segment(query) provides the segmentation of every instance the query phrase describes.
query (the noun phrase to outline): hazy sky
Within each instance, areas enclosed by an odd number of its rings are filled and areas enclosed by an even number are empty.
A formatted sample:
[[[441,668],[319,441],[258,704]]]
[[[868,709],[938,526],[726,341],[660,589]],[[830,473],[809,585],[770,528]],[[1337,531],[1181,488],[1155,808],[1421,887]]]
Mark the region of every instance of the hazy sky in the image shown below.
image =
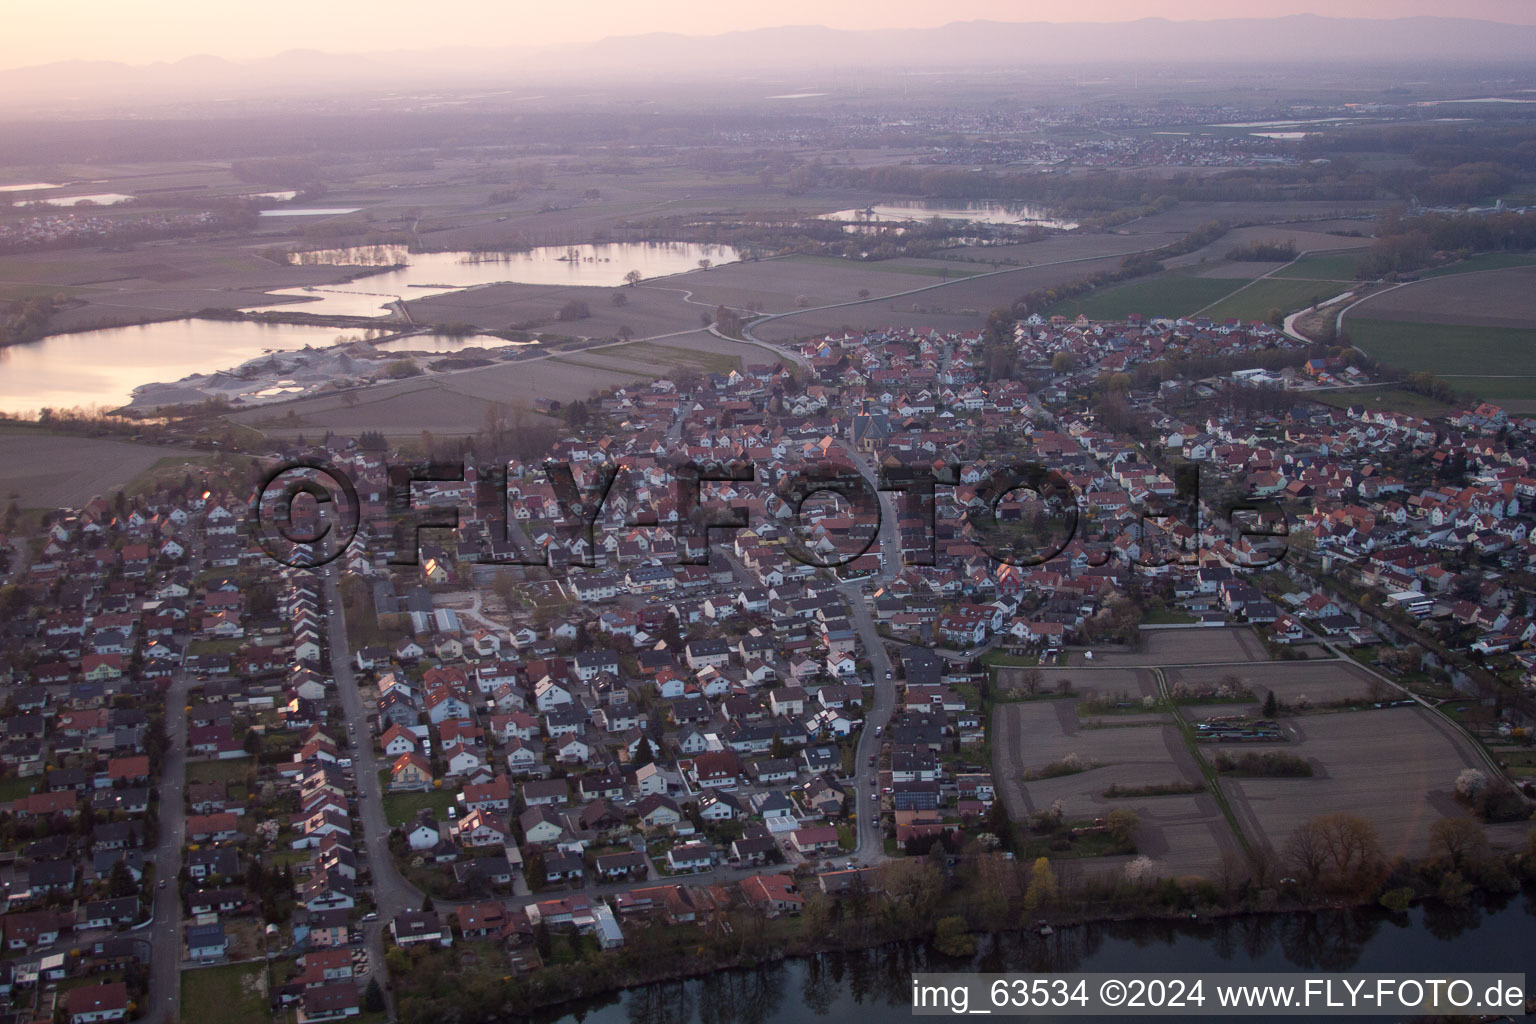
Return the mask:
[[[138,64],[208,54],[238,59],[264,56],[296,48],[349,52],[462,45],[550,44],[589,41],[606,36],[661,31],[700,35],[771,26],[817,24],[840,28],[928,27],[959,20],[1050,21],[1118,21],[1146,17],[1196,19],[1312,13],[1349,17],[1455,16],[1536,25],[1536,1],[1523,0],[1069,0],[953,0],[940,4],[913,0],[782,0],[769,4],[748,4],[735,0],[569,0],[293,0],[78,0],[66,3],[24,0],[9,6],[0,35],[0,67],[16,67],[70,59],[115,60]]]

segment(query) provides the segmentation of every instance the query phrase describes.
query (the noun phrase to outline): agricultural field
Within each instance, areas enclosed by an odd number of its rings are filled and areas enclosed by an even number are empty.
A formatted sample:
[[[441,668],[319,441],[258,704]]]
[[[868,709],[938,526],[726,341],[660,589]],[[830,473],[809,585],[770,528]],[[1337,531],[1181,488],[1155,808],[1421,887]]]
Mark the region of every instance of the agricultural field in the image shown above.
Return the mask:
[[[1170,668],[1166,672],[1170,687],[1182,682],[1197,692],[1214,688],[1220,680],[1229,675],[1236,676],[1261,702],[1269,692],[1274,692],[1281,705],[1296,706],[1303,698],[1314,707],[1348,701],[1362,701],[1399,696],[1396,690],[1353,663],[1337,659],[1303,662],[1266,662],[1249,665]]]
[[[1157,784],[1199,784],[1203,775],[1170,716],[1134,716],[1125,722],[1095,728],[1079,720],[1071,700],[1051,700],[998,704],[993,725],[995,758],[994,771],[1004,800],[1015,821],[1024,821],[1035,811],[1048,809],[1058,800],[1066,820],[1099,818],[1120,807],[1136,813],[1141,821],[1137,830],[1138,851],[1153,858],[1160,873],[1170,876],[1211,871],[1237,846],[1214,798],[1206,793],[1118,798],[1104,795],[1113,786],[1128,788]],[[1025,779],[1027,771],[1037,776],[1047,766],[1064,760],[1074,754],[1091,768],[1072,774]],[[1126,856],[1097,858],[1083,870],[1118,871]]]
[[[1490,399],[1524,401],[1528,407],[1536,407],[1536,320],[1527,328],[1357,318],[1351,314],[1345,321],[1353,344],[1386,364],[1407,371],[1427,371],[1443,378],[1454,387]]]
[[[1063,699],[1070,706],[1075,705],[1079,698],[1123,694],[1129,695],[1133,699],[1149,696],[1156,697],[1158,692],[1155,678],[1150,669],[1093,667],[1080,670],[1069,668],[1039,668],[1041,683],[1039,693],[1052,695],[1063,681],[1069,682],[1073,697]],[[1001,667],[997,670],[997,684],[1000,690],[1018,689],[1023,675],[1028,669]]]
[[[1297,828],[1324,813],[1349,813],[1369,819],[1375,827],[1389,861],[1395,856],[1422,857],[1428,847],[1430,826],[1441,818],[1464,814],[1452,792],[1458,772],[1477,764],[1469,745],[1425,708],[1396,708],[1310,716],[1286,721],[1295,727],[1296,738],[1285,744],[1244,744],[1241,750],[1280,750],[1306,759],[1315,767],[1313,778],[1223,778],[1221,783],[1238,821],[1251,841],[1262,841],[1279,853]]]
[[[1359,256],[1353,253],[1312,253],[1302,256],[1289,265],[1277,271],[1274,276],[1279,278],[1339,281],[1352,281],[1357,273]]]
[[[14,495],[26,507],[78,507],[97,495],[107,496],[165,460],[179,453],[174,450],[107,439],[47,434],[34,430],[0,428],[0,496],[8,503]],[[187,461],[199,458],[188,452]]]
[[[1073,317],[1084,315],[1097,320],[1122,320],[1133,314],[1174,317],[1189,315],[1233,292],[1242,283],[1232,279],[1205,277],[1193,270],[1169,270],[1159,274],[1114,285],[1057,303],[1047,310],[1047,314]]]
[[[1487,270],[1527,267],[1536,265],[1536,256],[1519,253],[1493,252],[1479,254],[1453,264],[1424,271],[1418,276],[1425,279],[1479,272]]]
[[[858,329],[889,325],[962,331],[978,329],[989,309],[1010,305],[1021,296],[1039,288],[1059,285],[1102,270],[1113,270],[1121,264],[1118,256],[1023,266],[947,282],[904,276],[901,292],[881,298],[873,288],[870,300],[862,301],[846,295],[829,299],[840,304],[828,309],[811,308],[779,317],[753,328],[753,334],[764,341],[779,342],[808,337],[847,327]],[[817,306],[817,293],[806,294],[811,307]],[[765,261],[755,267],[783,261]]]
[[[1272,309],[1278,309],[1283,313],[1290,313],[1327,299],[1348,290],[1352,286],[1346,281],[1328,281],[1288,279],[1273,276],[1256,280],[1199,311],[1217,321],[1233,318],[1247,322],[1266,319]]]
[[[1355,330],[1355,319],[1390,320],[1429,324],[1468,325],[1511,328],[1536,328],[1536,265],[1452,273],[1378,291],[1353,309],[1347,322],[1352,334]]]
[[[1092,663],[1085,662],[1081,652],[1071,654],[1071,665],[1076,666],[1087,664],[1110,667],[1197,665],[1268,661],[1268,655],[1262,643],[1249,627],[1160,629],[1142,631],[1139,650],[1104,649],[1095,651]]]

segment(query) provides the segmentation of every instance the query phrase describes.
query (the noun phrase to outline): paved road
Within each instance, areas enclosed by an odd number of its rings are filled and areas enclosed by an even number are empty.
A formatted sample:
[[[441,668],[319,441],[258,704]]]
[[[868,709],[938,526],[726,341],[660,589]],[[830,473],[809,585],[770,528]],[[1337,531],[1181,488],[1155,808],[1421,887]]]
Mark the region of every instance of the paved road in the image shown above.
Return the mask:
[[[357,810],[363,836],[357,850],[367,855],[379,920],[364,924],[365,938],[375,976],[387,989],[387,971],[384,958],[384,925],[400,912],[420,909],[424,895],[401,876],[388,847],[389,827],[384,812],[371,734],[351,663],[339,590],[339,562],[332,562],[322,570],[327,604],[327,624],[332,671],[345,722],[353,728],[352,763],[358,786]]]
[[[179,1000],[180,932],[182,907],[177,879],[181,868],[181,855],[185,845],[185,810],[184,791],[185,773],[187,678],[178,670],[165,694],[166,730],[170,743],[164,762],[158,793],[160,841],[154,853],[157,879],[164,880],[166,886],[153,892],[153,922],[146,930],[152,942],[152,954],[145,1020],[152,1024],[177,1016]]]

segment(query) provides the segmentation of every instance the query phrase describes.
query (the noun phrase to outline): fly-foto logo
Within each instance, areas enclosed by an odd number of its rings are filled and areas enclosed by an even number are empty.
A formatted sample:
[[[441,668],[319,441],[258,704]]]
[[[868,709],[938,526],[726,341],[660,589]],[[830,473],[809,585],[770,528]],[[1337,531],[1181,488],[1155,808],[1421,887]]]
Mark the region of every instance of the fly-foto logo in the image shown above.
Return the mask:
[[[1096,545],[1085,564],[1099,567],[1118,555],[1137,568],[1200,564],[1213,549],[1230,568],[1263,569],[1283,559],[1288,526],[1279,506],[1259,498],[1230,504],[1217,512],[1227,542],[1214,549],[1206,546],[1216,524],[1207,524],[1196,475],[1186,498],[1131,512],[1120,501],[1106,506],[1053,469],[1023,460],[994,466],[970,488],[958,514],[969,542],[998,563],[1021,567],[1040,566],[1062,555],[1091,524],[1111,521],[1125,527],[1114,543]],[[774,521],[784,528],[784,551],[802,565],[835,569],[852,564],[876,546],[887,514],[880,496],[889,493],[898,505],[902,536],[900,556],[911,566],[937,565],[938,487],[960,487],[961,466],[883,468],[874,482],[852,465],[832,462],[766,467],[762,477],[752,461],[687,462],[671,467],[673,501],[666,527],[674,536],[679,564],[708,565],[711,532],[753,527],[746,502],[704,501],[705,485],[755,485],[773,497]],[[338,559],[358,537],[362,521],[357,489],[343,468],[316,460],[286,463],[269,472],[253,497],[248,520],[253,538],[276,562],[295,567],[316,567]],[[383,535],[393,535],[391,565],[420,565],[423,531],[460,529],[466,507],[462,501],[446,507],[417,499],[417,487],[464,486],[470,479],[465,462],[390,464]],[[558,538],[570,556],[564,564],[591,567],[619,468],[613,464],[584,467],[581,480],[572,463],[550,460],[539,469],[554,496],[553,515],[544,516],[547,538]],[[550,566],[549,546],[530,543],[513,512],[506,466],[475,468],[471,516],[483,525],[491,542],[478,561],[499,565]],[[838,517],[851,523],[834,544],[806,518],[806,507],[817,494],[839,498]],[[663,528],[661,518],[643,513],[620,524],[626,528]]]

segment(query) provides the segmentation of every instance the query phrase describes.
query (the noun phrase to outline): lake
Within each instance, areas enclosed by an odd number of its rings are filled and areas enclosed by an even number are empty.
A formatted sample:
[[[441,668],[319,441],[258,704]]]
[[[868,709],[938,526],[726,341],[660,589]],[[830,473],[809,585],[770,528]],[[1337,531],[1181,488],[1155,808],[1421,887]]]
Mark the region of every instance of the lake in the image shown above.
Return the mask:
[[[391,339],[377,344],[378,349],[386,351],[423,351],[437,353],[452,353],[468,348],[528,347],[538,345],[536,341],[512,342],[493,335],[473,334],[462,336],[436,335],[415,335]]]
[[[118,193],[102,193],[35,200],[50,206],[61,207],[71,207],[84,204],[107,206],[131,201],[137,198],[131,195]]]
[[[841,221],[853,224],[904,223],[934,218],[998,225],[1038,226],[1068,230],[1076,228],[1078,223],[1053,217],[1048,210],[1021,204],[1008,204],[986,201],[954,203],[928,203],[921,201],[897,201],[864,208],[844,210],[822,215],[820,219]]]
[[[358,212],[361,208],[286,208],[282,209],[261,210],[258,215],[262,217],[317,216],[329,216],[349,214]]]
[[[826,954],[680,982],[651,985],[570,1005],[535,1019],[540,1024],[799,1024],[828,1020],[858,1021],[908,1017],[912,974],[925,971],[1030,972],[1217,972],[1239,974],[1266,972],[1527,972],[1536,935],[1536,899],[1527,894],[1483,908],[1473,905],[1457,910],[1427,905],[1399,915],[1375,908],[1189,921],[1112,923],[1060,929],[1050,938],[1018,933],[978,941],[979,954],[970,961],[948,959],[920,943],[901,943],[864,951]],[[1315,1021],[1328,1018],[1315,1016],[1294,1019]]]
[[[733,247],[690,243],[615,243],[598,245],[548,246],[512,253],[475,253],[465,252],[413,253],[404,245],[365,246],[294,253],[288,258],[296,265],[396,268],[338,285],[281,289],[268,293],[303,298],[305,302],[254,307],[252,311],[280,311],[353,316],[385,316],[385,304],[402,298],[408,301],[475,286],[506,282],[539,285],[621,287],[628,272],[637,271],[645,278],[663,277],[695,269],[703,258],[718,266],[741,258]]]
[[[172,382],[190,374],[229,369],[268,351],[330,346],[342,337],[359,338],[368,332],[333,328],[191,319],[51,336],[37,341],[0,347],[0,411],[21,415],[46,407],[60,409],[97,407],[116,408],[129,402],[134,387],[151,382]]]

